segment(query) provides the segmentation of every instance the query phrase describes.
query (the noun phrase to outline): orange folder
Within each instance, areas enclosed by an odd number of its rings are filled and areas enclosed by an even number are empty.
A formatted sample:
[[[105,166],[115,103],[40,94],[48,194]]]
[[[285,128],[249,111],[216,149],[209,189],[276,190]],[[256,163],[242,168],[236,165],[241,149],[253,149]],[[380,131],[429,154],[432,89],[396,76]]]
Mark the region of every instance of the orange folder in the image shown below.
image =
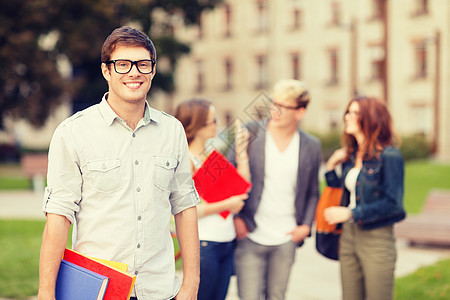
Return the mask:
[[[228,198],[232,196],[247,193],[251,187],[251,183],[249,182],[238,173],[236,168],[219,152],[217,150],[213,150],[204,162],[200,168],[195,171],[193,178],[197,190],[199,194],[206,202],[211,203],[217,202]],[[223,211],[220,214],[224,219],[228,217],[231,211]]]

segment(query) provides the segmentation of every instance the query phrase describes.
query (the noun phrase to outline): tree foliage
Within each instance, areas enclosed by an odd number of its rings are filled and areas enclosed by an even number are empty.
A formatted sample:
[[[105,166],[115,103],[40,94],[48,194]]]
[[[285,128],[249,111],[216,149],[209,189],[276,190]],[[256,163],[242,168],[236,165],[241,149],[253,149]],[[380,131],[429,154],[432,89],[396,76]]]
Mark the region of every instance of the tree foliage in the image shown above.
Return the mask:
[[[106,88],[106,84],[100,73],[100,53],[103,42],[114,28],[137,21],[142,30],[148,33],[155,25],[152,19],[154,9],[163,10],[170,15],[180,15],[186,24],[196,23],[201,12],[215,6],[220,0],[71,0],[16,0],[14,1],[1,1],[0,20],[0,103],[0,126],[2,126],[4,117],[8,114],[18,117],[24,117],[36,126],[42,125],[52,109],[60,103],[64,97],[76,100],[81,99],[86,102],[97,102]],[[189,51],[188,46],[177,41],[170,33],[170,25],[160,36],[152,38],[157,48],[159,58],[166,56],[174,68],[177,57]],[[153,86],[170,92],[173,88],[172,71],[165,73],[159,71]],[[73,68],[73,77],[64,77],[58,70],[58,64],[67,59]],[[43,39],[50,34],[56,34],[56,44],[48,46]]]

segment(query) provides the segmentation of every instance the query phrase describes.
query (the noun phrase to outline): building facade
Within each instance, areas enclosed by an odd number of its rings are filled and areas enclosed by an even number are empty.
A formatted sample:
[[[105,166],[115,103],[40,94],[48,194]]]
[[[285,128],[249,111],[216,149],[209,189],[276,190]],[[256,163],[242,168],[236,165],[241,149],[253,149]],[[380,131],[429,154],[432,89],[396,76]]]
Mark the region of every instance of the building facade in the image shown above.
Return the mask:
[[[271,87],[279,80],[285,78],[295,78],[305,81],[311,89],[312,100],[302,124],[303,128],[313,132],[324,133],[334,129],[341,130],[346,102],[355,95],[375,96],[385,100],[392,114],[396,131],[403,136],[418,134],[423,135],[432,143],[436,159],[450,160],[450,91],[448,87],[450,66],[448,34],[450,30],[450,1],[442,0],[225,0],[223,4],[202,15],[198,26],[185,27],[179,22],[174,21],[174,34],[181,40],[191,45],[191,53],[179,60],[175,75],[176,92],[172,95],[159,97],[166,106],[161,108],[169,111],[179,102],[195,97],[209,98],[216,106],[220,124],[225,125],[235,118],[240,118],[246,121],[255,115],[248,110],[264,107],[264,98],[270,98]]]

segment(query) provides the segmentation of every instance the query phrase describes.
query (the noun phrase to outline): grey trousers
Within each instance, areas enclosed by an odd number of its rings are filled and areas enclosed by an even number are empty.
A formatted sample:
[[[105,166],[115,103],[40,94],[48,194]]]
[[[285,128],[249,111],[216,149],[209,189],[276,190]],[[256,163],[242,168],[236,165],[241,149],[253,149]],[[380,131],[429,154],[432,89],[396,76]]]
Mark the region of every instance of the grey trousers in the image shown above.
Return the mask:
[[[246,238],[237,242],[237,247],[235,251],[235,270],[237,277],[238,293],[241,300],[258,300],[262,299],[275,300],[284,300],[292,264],[294,263],[296,250],[296,244],[291,241],[282,245],[272,246],[265,246],[254,242]]]
[[[340,242],[340,254],[342,291],[344,300],[388,300],[393,299],[394,274],[396,259],[396,253],[395,240],[393,232],[393,225],[371,230],[360,230],[357,224],[346,222],[343,227]]]

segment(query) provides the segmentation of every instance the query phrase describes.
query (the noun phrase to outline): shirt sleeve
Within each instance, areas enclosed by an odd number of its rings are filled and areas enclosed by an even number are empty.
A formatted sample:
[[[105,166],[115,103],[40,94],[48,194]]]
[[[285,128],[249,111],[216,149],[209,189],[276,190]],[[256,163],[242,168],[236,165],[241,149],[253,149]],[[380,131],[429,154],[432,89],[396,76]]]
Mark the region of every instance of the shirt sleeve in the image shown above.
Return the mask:
[[[176,135],[178,138],[178,165],[175,170],[174,177],[171,183],[171,191],[170,198],[172,214],[175,215],[184,210],[197,205],[200,200],[193,181],[192,177],[187,140],[181,124],[177,120]]]
[[[52,138],[49,150],[49,159],[46,190],[44,198],[43,209],[44,214],[50,213],[65,216],[73,224],[75,217],[75,213],[79,211],[79,203],[81,199],[81,194],[82,180],[79,165],[74,150],[64,129],[64,126],[60,126],[56,130]]]

